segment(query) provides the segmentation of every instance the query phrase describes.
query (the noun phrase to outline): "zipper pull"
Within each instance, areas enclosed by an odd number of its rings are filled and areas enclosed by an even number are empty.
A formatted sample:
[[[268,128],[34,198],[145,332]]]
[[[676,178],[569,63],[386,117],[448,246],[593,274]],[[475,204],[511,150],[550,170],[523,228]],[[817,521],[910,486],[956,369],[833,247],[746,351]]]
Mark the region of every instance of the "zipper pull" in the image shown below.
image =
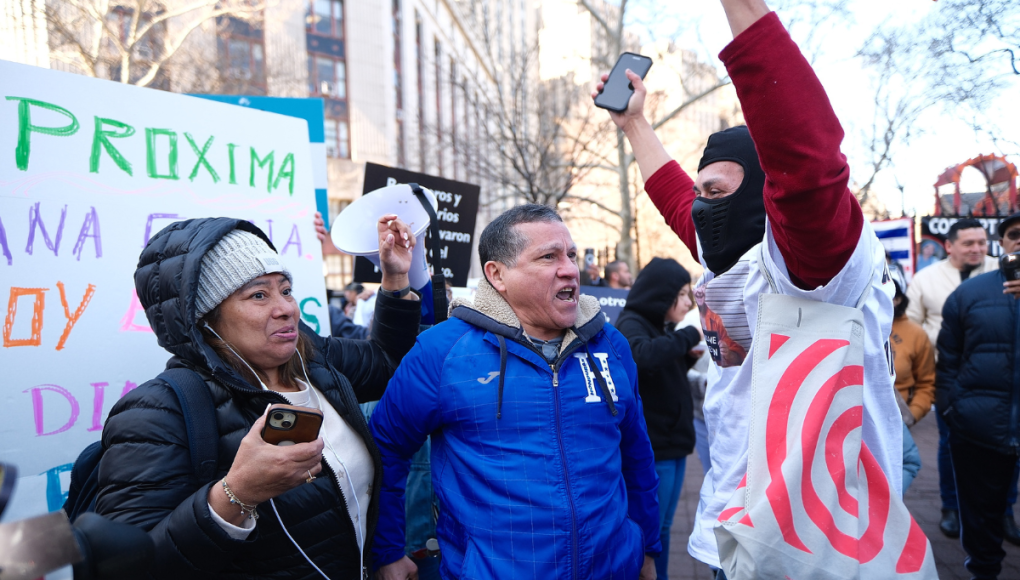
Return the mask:
[[[551,368],[553,372],[553,388],[558,387],[558,372],[556,368],[551,366]]]

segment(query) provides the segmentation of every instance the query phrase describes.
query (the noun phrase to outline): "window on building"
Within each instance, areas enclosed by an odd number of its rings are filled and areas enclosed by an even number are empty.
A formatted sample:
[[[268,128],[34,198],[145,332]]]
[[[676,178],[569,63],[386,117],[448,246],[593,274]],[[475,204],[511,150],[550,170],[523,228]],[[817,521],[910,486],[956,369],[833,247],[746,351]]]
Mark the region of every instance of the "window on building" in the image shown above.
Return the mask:
[[[453,169],[453,179],[458,179],[458,153],[457,130],[457,114],[456,97],[458,90],[456,84],[457,69],[455,61],[451,55],[450,62],[449,88],[450,96],[450,124],[451,146]]]
[[[306,21],[309,31],[315,34],[340,38],[344,38],[343,23],[343,14],[344,8],[342,0],[310,0],[308,15]]]
[[[310,95],[324,98],[325,108],[326,151],[329,157],[350,158],[350,147],[345,45],[344,40],[344,4],[342,0],[308,0],[308,14],[306,20],[308,56],[308,90]]]
[[[327,156],[341,158],[349,158],[350,154],[349,149],[349,130],[347,121],[333,118],[325,118],[325,141]]]
[[[426,152],[425,145],[424,82],[423,35],[423,27],[420,15],[415,11],[415,38],[417,85],[418,123],[419,167],[419,171],[425,172],[426,168]]]
[[[263,77],[264,65],[263,46],[261,42],[243,38],[230,38],[226,40],[229,66],[228,73],[231,77],[247,80],[254,78],[259,78]]]
[[[219,31],[218,46],[222,92],[229,94],[265,94],[266,90],[264,43],[263,31],[250,23],[229,17],[221,17],[218,21]]]
[[[402,53],[402,21],[400,0],[392,0],[392,15],[394,62],[394,73],[393,84],[395,108],[397,145],[397,167],[406,168],[404,133]]]
[[[345,61],[334,57],[309,54],[309,92],[325,97],[337,99],[346,99],[346,68]]]
[[[434,70],[435,88],[435,116],[436,138],[438,161],[438,172],[440,176],[444,174],[443,136],[442,123],[443,116],[442,105],[442,43],[437,39],[435,39],[434,60],[435,72]]]

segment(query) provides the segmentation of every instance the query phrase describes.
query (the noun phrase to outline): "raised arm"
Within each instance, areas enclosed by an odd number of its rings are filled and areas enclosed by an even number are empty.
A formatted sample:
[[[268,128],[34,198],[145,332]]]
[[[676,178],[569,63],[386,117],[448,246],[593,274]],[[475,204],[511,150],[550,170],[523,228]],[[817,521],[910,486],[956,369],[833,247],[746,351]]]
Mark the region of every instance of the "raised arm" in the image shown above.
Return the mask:
[[[725,12],[734,38],[735,38],[743,32],[759,19],[769,14],[770,10],[763,0],[721,0]]]
[[[696,235],[691,217],[691,209],[694,199],[693,181],[668,154],[643,112],[647,91],[640,77],[628,69],[626,73],[635,90],[624,113],[608,112],[616,125],[626,136],[645,183],[646,192],[666,221],[692,254],[695,260],[700,260],[697,252]],[[608,78],[608,74],[603,74],[592,96],[593,100],[603,88],[603,84]]]
[[[826,284],[841,271],[856,248],[863,226],[863,215],[859,205],[848,188],[849,168],[840,147],[844,133],[819,80],[775,14],[770,12],[762,0],[721,0],[735,38],[720,54],[734,85],[765,176],[764,201],[773,234],[793,281],[807,290]]]

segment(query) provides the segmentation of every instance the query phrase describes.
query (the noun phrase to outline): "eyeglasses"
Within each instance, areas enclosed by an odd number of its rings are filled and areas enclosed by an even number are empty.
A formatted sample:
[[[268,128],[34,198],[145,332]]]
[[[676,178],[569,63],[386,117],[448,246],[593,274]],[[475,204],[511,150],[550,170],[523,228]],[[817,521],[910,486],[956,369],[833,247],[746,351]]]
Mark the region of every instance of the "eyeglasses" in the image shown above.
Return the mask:
[[[1005,237],[1011,241],[1015,241],[1020,240],[1020,228],[1010,229],[1007,233],[1006,231]]]

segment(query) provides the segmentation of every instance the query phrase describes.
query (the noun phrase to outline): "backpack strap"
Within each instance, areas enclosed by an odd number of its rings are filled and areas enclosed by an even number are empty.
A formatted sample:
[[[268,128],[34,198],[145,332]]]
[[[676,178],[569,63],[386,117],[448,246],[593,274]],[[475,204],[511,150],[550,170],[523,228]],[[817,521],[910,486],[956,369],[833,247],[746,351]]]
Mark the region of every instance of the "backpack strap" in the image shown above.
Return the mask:
[[[418,183],[409,183],[410,188],[430,218],[430,231],[431,239],[428,245],[432,252],[432,258],[431,262],[433,266],[432,287],[434,315],[436,325],[448,319],[448,308],[445,285],[446,281],[443,269],[442,253],[440,247],[439,221],[435,210]]]
[[[173,368],[163,372],[157,377],[171,386],[181,404],[186,428],[193,469],[197,479],[203,484],[213,480],[216,476],[218,452],[218,433],[215,407],[210,390],[198,372],[183,368]]]

